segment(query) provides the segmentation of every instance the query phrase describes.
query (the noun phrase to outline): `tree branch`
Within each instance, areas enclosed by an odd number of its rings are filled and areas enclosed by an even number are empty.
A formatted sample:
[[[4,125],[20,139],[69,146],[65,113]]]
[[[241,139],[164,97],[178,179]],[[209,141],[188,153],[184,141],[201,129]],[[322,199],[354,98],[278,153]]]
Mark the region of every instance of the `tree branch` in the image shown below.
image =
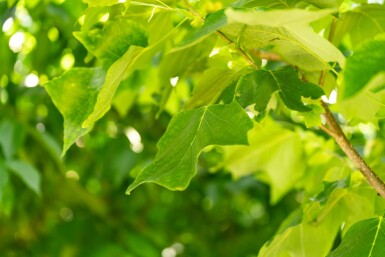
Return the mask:
[[[376,190],[378,194],[385,198],[385,184],[369,166],[358,153],[353,146],[346,137],[339,124],[336,120],[325,102],[322,101],[321,104],[325,110],[324,117],[329,127],[326,132],[321,126],[320,128],[333,137],[336,142],[347,156],[352,162],[361,172],[372,187]]]
[[[372,187],[376,190],[378,194],[385,198],[385,185],[383,181],[379,178],[358,153],[353,146],[346,137],[341,127],[331,112],[326,103],[321,100],[321,103],[326,112],[323,115],[326,121],[327,127],[322,125],[318,127],[332,137],[351,161],[361,172]],[[260,69],[258,65],[250,57],[244,50],[219,30],[217,30],[217,34],[224,40],[230,44],[234,44],[241,55],[256,69]],[[192,15],[199,17],[204,22],[205,20],[189,3],[187,0],[184,0],[185,5],[189,10]],[[335,17],[332,22],[330,32],[328,38],[329,41],[332,41],[334,36],[336,21]],[[319,81],[319,85],[323,86],[328,71],[324,70],[321,74]],[[277,56],[269,56],[270,58],[275,59]]]

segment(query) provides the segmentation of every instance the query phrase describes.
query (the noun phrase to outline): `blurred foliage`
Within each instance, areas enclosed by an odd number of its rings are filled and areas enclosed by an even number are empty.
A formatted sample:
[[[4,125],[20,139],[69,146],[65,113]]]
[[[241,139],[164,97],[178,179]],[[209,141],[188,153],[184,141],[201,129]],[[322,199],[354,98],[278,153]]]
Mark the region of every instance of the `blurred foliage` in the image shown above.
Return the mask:
[[[330,138],[315,127],[321,123],[319,103],[303,96],[317,98],[321,95],[316,85],[322,68],[329,67],[333,71],[326,75],[324,90],[328,96],[335,88],[345,88],[338,74],[340,66],[329,66],[329,61],[337,61],[343,66],[343,54],[349,56],[353,50],[372,48],[381,40],[382,24],[361,34],[350,31],[354,26],[370,27],[371,22],[381,23],[384,16],[383,5],[367,5],[365,1],[336,0],[320,1],[279,0],[275,1],[254,0],[188,1],[204,16],[209,15],[206,24],[189,12],[182,1],[129,1],[119,4],[111,0],[0,0],[0,122],[0,256],[56,256],[60,257],[87,256],[93,257],[104,256],[146,257],[203,256],[276,256],[290,252],[291,256],[323,256],[335,248],[338,255],[349,242],[341,244],[342,250],[337,248],[345,234],[354,239],[358,236],[352,233],[382,219],[385,203],[355,170]],[[236,81],[246,82],[252,72],[249,65],[233,46],[220,41],[212,33],[226,25],[223,9],[229,6],[254,8],[259,11],[274,9],[286,11],[291,15],[307,15],[299,28],[337,53],[318,54],[316,43],[310,54],[316,57],[310,68],[291,56],[290,51],[298,51],[296,43],[275,52],[288,62],[301,63],[302,72],[287,67],[294,88],[300,81],[312,92],[301,92],[287,102],[281,100],[274,92],[279,88],[283,97],[280,81],[266,88],[267,95],[254,94],[251,101],[247,82],[236,90]],[[215,103],[230,103],[236,92],[240,103],[256,121],[248,135],[250,146],[208,146],[198,157],[197,174],[184,192],[173,192],[153,184],[144,184],[128,197],[124,193],[137,175],[154,160],[157,153],[157,142],[166,132],[170,121],[184,108],[195,108]],[[336,114],[351,142],[377,171],[384,170],[385,130],[382,105],[373,104],[373,117],[355,116],[355,110],[368,102],[360,88],[353,89],[360,102],[349,103],[350,99],[344,99],[332,109],[345,115]],[[262,30],[269,32],[289,33],[293,41],[303,44],[300,50],[305,56],[309,54],[306,37],[297,37],[294,23],[287,27],[270,19]],[[314,19],[313,10],[336,7],[342,14],[336,25],[337,34],[332,45],[313,31],[330,30],[331,10],[317,11],[320,19],[308,25]],[[269,60],[263,68],[273,74],[287,64],[280,60]],[[231,24],[223,30],[235,38],[241,33],[253,31]],[[255,22],[254,17],[232,12],[231,16],[246,24]],[[289,110],[293,101],[301,108],[313,110],[304,114]],[[76,82],[93,85],[82,90],[70,89]],[[243,43],[254,46],[257,35],[251,34]],[[360,71],[363,64],[353,59],[347,64]],[[262,51],[272,50],[270,43],[261,42]],[[250,103],[264,99],[262,106],[250,108]],[[263,64],[263,59],[252,55],[254,63]],[[374,19],[361,19],[367,13],[374,14]],[[95,103],[97,94],[102,95],[101,103]],[[369,69],[376,73],[377,61]],[[358,228],[354,223],[367,218]],[[102,90],[100,82],[105,75],[105,85]],[[62,96],[66,100],[64,106],[59,103]],[[293,7],[306,10],[290,12]],[[299,75],[312,83],[303,83]],[[94,105],[98,111],[90,116]],[[87,104],[77,106],[79,99]],[[344,103],[354,107],[346,110]],[[170,149],[179,142],[173,140]]]

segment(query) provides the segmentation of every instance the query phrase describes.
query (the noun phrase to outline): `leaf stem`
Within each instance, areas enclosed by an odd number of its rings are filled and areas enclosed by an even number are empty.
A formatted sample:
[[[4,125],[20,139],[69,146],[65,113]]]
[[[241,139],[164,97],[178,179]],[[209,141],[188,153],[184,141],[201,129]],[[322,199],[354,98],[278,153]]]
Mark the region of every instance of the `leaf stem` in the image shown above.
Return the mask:
[[[217,29],[216,34],[229,44],[230,44],[234,45],[241,56],[246,59],[248,63],[256,69],[259,70],[260,68],[250,56],[235,42],[229,38],[222,32],[219,29],[218,31]],[[183,1],[185,5],[189,10],[192,15],[200,18],[202,22],[205,22],[205,18],[187,1],[189,0],[185,0]]]

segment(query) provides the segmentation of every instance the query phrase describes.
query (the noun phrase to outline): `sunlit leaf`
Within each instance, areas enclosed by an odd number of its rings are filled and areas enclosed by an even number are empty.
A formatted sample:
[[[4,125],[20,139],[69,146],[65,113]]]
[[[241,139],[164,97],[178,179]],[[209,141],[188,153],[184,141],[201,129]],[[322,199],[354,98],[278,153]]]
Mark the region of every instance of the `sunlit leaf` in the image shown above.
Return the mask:
[[[376,218],[368,219],[360,221],[356,223],[349,229],[344,237],[343,237],[341,245],[335,250],[328,255],[328,257],[365,257],[363,256],[372,257],[380,257],[384,255],[385,247],[385,221],[384,215]]]
[[[150,182],[156,183],[172,190],[181,190],[185,189],[196,172],[196,167],[199,154],[204,147],[211,145],[222,145],[247,144],[247,131],[252,128],[252,123],[247,115],[241,107],[235,102],[227,105],[211,105],[197,109],[184,111],[174,116],[169,125],[167,130],[158,143],[158,152],[153,163],[144,168],[134,181],[128,188],[126,192],[129,193],[135,188],[143,183]]]
[[[237,100],[245,107],[252,104],[255,104],[254,109],[259,112],[263,112],[266,108],[272,94],[277,91],[282,100],[288,108],[304,112],[309,111],[313,108],[303,105],[301,97],[309,97],[313,99],[319,98],[324,94],[322,88],[312,83],[306,83],[299,79],[296,71],[292,67],[277,71],[258,70],[246,75],[242,76],[238,83],[238,87],[236,95]]]
[[[383,64],[385,57],[385,40],[382,39],[370,41],[364,44],[355,51],[354,54],[347,59],[346,68],[344,72],[344,84],[343,97],[346,98],[352,97],[354,95],[364,88],[367,84],[374,76],[380,72],[385,72],[385,67]]]
[[[363,41],[374,38],[377,34],[385,32],[385,6],[381,5],[371,4],[370,5],[364,4],[342,15],[340,19],[337,20],[335,32],[335,36],[333,41],[337,46],[345,37],[345,42],[355,50]]]
[[[308,3],[320,8],[335,8],[340,6],[343,1],[344,0],[304,0],[304,2]]]
[[[21,180],[32,190],[37,194],[40,195],[41,177],[39,172],[35,167],[28,163],[20,160],[11,160],[6,162],[6,166],[15,174],[20,177]]]
[[[324,38],[315,33],[308,24],[311,22],[330,15],[333,11],[329,10],[318,11],[296,10],[288,10],[258,11],[254,10],[248,11],[240,11],[229,9],[226,12],[229,26],[222,28],[221,31],[238,43],[248,49],[253,48],[264,48],[272,45],[272,50],[283,57],[284,60],[305,70],[317,70],[330,69],[329,62],[338,62],[343,68],[345,59],[341,52],[334,46]]]
[[[77,68],[70,70],[58,78],[52,80],[44,86],[56,107],[58,108],[64,119],[64,138],[63,155],[67,151],[70,146],[80,137],[87,133],[92,127],[82,128],[82,123],[92,111],[96,101],[97,96],[103,84],[105,73],[101,69],[93,68]]]
[[[122,2],[123,1],[115,0],[87,0],[84,2],[88,3],[89,7],[104,6],[109,6],[117,4]],[[127,4],[131,1],[129,0],[125,0],[124,3]]]
[[[266,119],[263,123],[256,125],[254,129],[249,132],[249,146],[228,146],[224,148],[225,152],[223,166],[231,171],[235,177],[240,177],[251,173],[262,174],[261,179],[270,184],[271,188],[271,202],[275,203],[292,188],[303,174],[305,166],[303,161],[304,155],[302,144],[300,137],[297,133],[283,128],[269,119]]]

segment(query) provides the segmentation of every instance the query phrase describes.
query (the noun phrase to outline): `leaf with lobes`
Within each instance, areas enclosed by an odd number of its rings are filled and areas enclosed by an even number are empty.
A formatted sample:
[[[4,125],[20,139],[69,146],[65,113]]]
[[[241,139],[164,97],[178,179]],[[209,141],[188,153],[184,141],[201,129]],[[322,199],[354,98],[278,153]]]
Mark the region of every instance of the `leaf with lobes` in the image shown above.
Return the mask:
[[[384,256],[385,252],[385,213],[384,215],[374,218],[362,220],[352,225],[343,238],[340,246],[330,253],[327,257],[380,257]]]
[[[237,86],[236,98],[243,107],[253,104],[256,111],[263,112],[266,108],[271,96],[274,92],[278,91],[280,97],[287,107],[293,110],[304,112],[311,111],[312,108],[303,104],[301,98],[304,97],[309,97],[313,99],[319,99],[324,93],[322,88],[315,84],[304,82],[298,78],[298,74],[294,68],[289,67],[277,71],[257,70],[243,76],[240,79]]]
[[[335,11],[330,9],[318,11],[300,10],[301,9],[281,10],[264,11],[258,10],[243,10],[227,9],[225,13],[227,17],[227,26],[221,29],[224,34],[240,45],[248,49],[259,48],[272,47],[272,51],[280,55],[285,61],[302,69],[312,71],[319,70],[330,69],[329,62],[337,62],[342,67],[344,67],[345,58],[341,52],[326,39],[317,34],[308,24],[329,15]]]
[[[253,127],[253,124],[248,116],[236,101],[226,105],[212,105],[203,107],[196,109],[183,111],[173,117],[165,133],[158,143],[158,152],[153,162],[143,169],[132,184],[128,188],[126,192],[128,194],[135,188],[141,184],[151,182],[158,184],[172,190],[184,190],[188,185],[190,181],[195,174],[198,157],[203,148],[210,145],[224,145],[247,144],[247,131]]]
[[[82,128],[82,123],[92,111],[96,101],[99,92],[103,84],[105,76],[105,72],[98,68],[75,68],[66,72],[59,77],[52,80],[45,85],[46,90],[50,96],[53,102],[64,118],[64,142],[62,156],[74,142],[80,137],[88,133],[91,127]]]

